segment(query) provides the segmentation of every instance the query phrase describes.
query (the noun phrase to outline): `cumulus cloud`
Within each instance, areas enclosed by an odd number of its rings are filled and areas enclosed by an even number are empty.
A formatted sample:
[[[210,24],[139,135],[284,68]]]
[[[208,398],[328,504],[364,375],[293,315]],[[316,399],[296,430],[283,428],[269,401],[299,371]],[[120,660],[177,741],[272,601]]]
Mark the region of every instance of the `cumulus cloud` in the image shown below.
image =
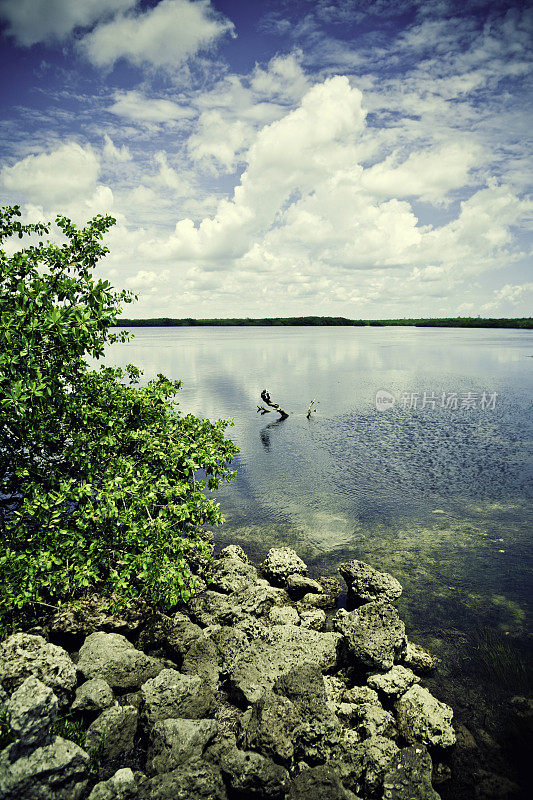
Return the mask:
[[[111,138],[108,134],[104,134],[104,140],[103,157],[108,161],[128,162],[132,160],[132,156],[127,146],[123,144],[120,148],[116,147]]]
[[[139,0],[0,0],[0,17],[6,20],[8,24],[6,32],[23,46],[30,46],[39,42],[50,42],[56,40],[64,40],[77,28],[87,27],[104,18],[110,17],[115,13],[127,11],[136,5]]]
[[[533,299],[533,282],[529,282],[522,284],[507,284],[493,293],[493,299],[483,305],[481,309],[485,312],[491,312],[495,310],[501,310],[502,306],[515,307],[521,302],[527,299]]]
[[[177,103],[168,99],[149,97],[137,89],[114,93],[114,103],[106,110],[117,116],[139,123],[156,124],[173,122],[189,118],[195,114],[189,105]]]
[[[82,39],[79,46],[89,60],[98,67],[111,67],[118,60],[123,58],[138,66],[172,67],[181,64],[199,51],[210,47],[225,34],[235,35],[233,23],[213,8],[209,0],[162,0],[155,7],[118,16],[112,20],[98,25],[96,29]]]

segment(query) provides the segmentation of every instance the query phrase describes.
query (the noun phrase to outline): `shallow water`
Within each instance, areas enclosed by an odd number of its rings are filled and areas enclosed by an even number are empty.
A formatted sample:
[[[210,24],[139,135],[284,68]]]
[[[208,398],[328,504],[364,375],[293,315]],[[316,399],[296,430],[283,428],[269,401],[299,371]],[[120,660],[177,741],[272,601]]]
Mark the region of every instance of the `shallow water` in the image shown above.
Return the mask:
[[[160,372],[183,381],[179,404],[183,411],[214,419],[233,417],[236,425],[228,431],[241,450],[236,460],[237,480],[216,493],[228,523],[214,533],[220,545],[237,540],[260,559],[272,545],[292,544],[307,561],[314,575],[335,573],[339,560],[357,557],[394,574],[405,587],[401,610],[411,631],[429,634],[442,629],[464,632],[483,625],[520,638],[530,630],[532,549],[530,532],[533,465],[531,398],[533,385],[533,337],[528,331],[407,328],[136,328],[133,342],[111,346],[105,360],[122,366],[131,362],[143,369],[147,380]],[[274,412],[262,416],[256,410],[263,387],[291,414],[281,423]],[[379,411],[374,400],[379,389],[393,395],[394,407]],[[313,397],[319,402],[310,421],[304,414]]]

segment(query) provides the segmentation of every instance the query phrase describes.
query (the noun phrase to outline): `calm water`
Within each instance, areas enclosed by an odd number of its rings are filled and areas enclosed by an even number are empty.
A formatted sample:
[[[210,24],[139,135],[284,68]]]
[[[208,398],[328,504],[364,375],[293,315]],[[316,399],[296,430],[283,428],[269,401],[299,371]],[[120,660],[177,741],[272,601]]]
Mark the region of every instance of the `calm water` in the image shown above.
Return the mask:
[[[529,331],[393,328],[301,328],[134,328],[134,341],[110,347],[106,361],[120,365],[132,362],[144,370],[146,380],[160,372],[183,381],[180,409],[213,419],[233,417],[235,424],[229,433],[241,451],[236,461],[237,479],[217,492],[228,523],[214,533],[219,544],[238,541],[260,559],[272,545],[291,544],[308,562],[314,575],[334,573],[340,560],[357,557],[395,574],[405,587],[401,610],[411,631],[438,639],[447,631],[465,633],[483,625],[513,637],[524,637],[528,630],[531,595],[531,538],[533,338]],[[291,415],[280,423],[275,412],[262,416],[255,411],[264,387]],[[377,411],[374,397],[379,389],[394,395],[395,407]],[[310,421],[304,413],[313,397],[319,402]],[[451,406],[442,409],[442,393]]]

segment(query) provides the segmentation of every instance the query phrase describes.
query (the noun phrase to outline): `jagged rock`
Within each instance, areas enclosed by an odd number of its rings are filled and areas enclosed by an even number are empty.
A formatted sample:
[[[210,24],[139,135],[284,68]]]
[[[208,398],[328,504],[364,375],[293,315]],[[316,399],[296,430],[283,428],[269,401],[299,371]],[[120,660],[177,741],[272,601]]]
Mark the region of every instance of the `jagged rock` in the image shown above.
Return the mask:
[[[185,718],[190,719],[201,719],[209,716],[214,707],[214,693],[207,683],[197,676],[183,675],[176,670],[165,669],[156,677],[147,681],[141,688],[143,699],[143,716],[149,725],[167,719]]]
[[[71,707],[73,711],[88,711],[90,712],[101,711],[113,705],[114,701],[113,693],[108,683],[99,677],[85,682],[76,689],[76,697]]]
[[[211,748],[206,755],[218,765],[233,790],[243,797],[274,800],[283,800],[289,787],[289,775],[286,769],[256,752],[239,750],[236,746],[235,736],[231,736]]]
[[[219,668],[220,657],[219,652],[214,642],[210,639],[203,636],[194,640],[188,650],[184,658],[181,670],[182,674],[195,675],[201,678],[209,685],[213,688],[216,688],[219,676]]]
[[[95,751],[106,760],[116,758],[133,750],[135,733],[137,729],[138,717],[138,711],[132,706],[120,706],[116,705],[106,709],[92,722],[87,731],[85,742],[85,746],[88,751]]]
[[[324,679],[319,667],[314,663],[303,663],[292,668],[277,679],[274,686],[275,692],[284,695],[292,702],[303,719],[311,717],[323,716],[328,714],[326,693]]]
[[[236,660],[229,670],[230,688],[237,700],[252,703],[257,701],[265,689],[270,688],[279,676],[293,667],[308,662],[316,663],[323,671],[333,668],[337,661],[337,646],[340,636],[335,633],[321,633],[291,625],[277,625],[265,630],[265,639],[252,641]]]
[[[289,595],[298,600],[308,593],[323,593],[323,587],[319,582],[299,573],[288,574],[286,585]]]
[[[384,776],[388,770],[393,759],[399,749],[395,743],[387,737],[375,736],[363,741],[358,750],[360,774],[358,791],[365,792],[364,797],[381,797]]]
[[[249,563],[248,557],[243,549],[238,545],[233,544],[225,547],[215,557],[215,559],[228,556],[232,558],[237,558],[245,563]]]
[[[370,602],[348,613],[342,609],[337,612],[334,619],[334,626],[345,638],[345,645],[349,658],[354,661],[356,665],[363,665],[385,670],[392,667],[395,660],[400,658],[403,654],[406,640],[404,623],[400,619],[396,608],[387,602]]]
[[[404,665],[419,673],[423,674],[432,670],[438,665],[438,659],[422,647],[407,640],[407,645],[405,653],[402,659]]]
[[[415,684],[397,701],[395,705],[398,730],[409,744],[422,744],[429,746],[449,747],[457,742],[452,725],[453,712],[450,707],[434,698],[427,689]]]
[[[375,705],[379,705],[379,700],[377,692],[367,686],[356,686],[345,690],[342,696],[342,701],[353,704],[369,703]]]
[[[287,547],[281,548],[271,548],[268,553],[267,557],[261,566],[264,573],[274,584],[281,586],[286,586],[289,575],[298,574],[305,575],[307,572],[307,566],[291,548]]]
[[[356,800],[355,796],[349,791],[344,788],[340,779],[336,771],[331,766],[322,765],[301,771],[294,779],[288,796],[288,800],[327,800]]]
[[[139,789],[139,800],[228,800],[220,768],[203,760],[194,762],[189,762],[170,772],[152,777],[140,782]]]
[[[215,626],[212,628],[206,629],[206,633],[216,646],[220,659],[221,669],[229,670],[231,666],[244,651],[249,647],[250,639],[244,631],[238,628],[229,626]]]
[[[301,599],[297,601],[296,605],[297,609],[300,614],[311,609],[334,610],[336,607],[336,598],[334,595],[323,593],[324,594],[306,593]]]
[[[203,627],[215,625],[225,625],[230,626],[242,619],[247,615],[233,595],[229,596],[208,589],[208,590],[192,598],[189,606],[189,610],[192,618],[197,624]]]
[[[384,786],[383,800],[440,800],[440,796],[433,788],[431,783],[432,773],[432,761],[427,751],[419,745],[402,748],[393,758],[384,778],[383,786]]]
[[[136,649],[123,635],[112,633],[97,632],[88,636],[80,650],[77,668],[86,680],[96,678],[100,678],[106,681],[112,688],[127,689],[137,689],[148,679],[154,677],[164,668],[164,664],[158,659],[153,658]]]
[[[191,621],[188,616],[178,612],[173,615],[171,625],[167,632],[165,643],[171,654],[179,658],[183,658],[193,641],[202,635],[202,629]]]
[[[111,613],[108,600],[98,595],[94,595],[86,599],[77,600],[75,604],[65,606],[47,622],[47,628],[51,637],[59,637],[63,639],[82,639],[96,631],[131,633],[136,630],[149,613],[147,606],[141,598],[134,599],[129,606],[122,609],[119,616],[115,613]]]
[[[256,582],[258,577],[256,568],[238,557],[233,557],[226,553],[219,555],[211,564],[207,573],[209,589],[226,594],[230,594],[245,590]]]
[[[334,714],[328,712],[315,718],[310,717],[299,726],[296,732],[296,738],[295,755],[296,759],[314,765],[329,762],[338,752],[342,738],[342,729],[338,719]]]
[[[356,560],[340,563],[338,570],[348,586],[348,602],[359,604],[377,600],[391,602],[398,598],[402,593],[402,585],[390,574],[378,571],[366,563]]]
[[[37,748],[27,755],[12,761],[16,753],[16,745],[11,745],[0,753],[0,799],[5,800],[80,800],[87,784],[87,769],[90,759],[86,752],[75,744],[55,736],[50,743]]]
[[[386,673],[372,675],[368,677],[367,682],[370,687],[380,691],[389,697],[397,697],[401,695],[414,684],[420,682],[420,678],[418,677],[409,669],[400,665],[396,665]]]
[[[76,685],[76,668],[66,651],[61,647],[47,643],[43,637],[24,633],[17,633],[10,636],[0,644],[0,683],[9,694],[19,687],[30,676],[38,678],[42,683],[51,688],[57,697],[60,705],[65,705],[68,701],[68,697]]]
[[[360,704],[354,704],[354,714],[353,718],[356,729],[362,739],[378,736],[384,736],[390,739],[394,738],[397,734],[394,718],[390,713],[386,711],[379,704],[365,703]]]
[[[196,761],[200,758],[208,744],[217,733],[217,724],[214,720],[208,719],[193,720],[187,719],[166,719],[153,725],[150,731],[150,743],[147,759],[147,771],[150,775],[170,772],[187,761],[192,760]]]
[[[93,788],[89,796],[88,800],[137,800],[138,796],[138,789],[134,774],[130,768],[124,768],[118,770],[109,780],[97,783]]]
[[[327,618],[324,610],[316,608],[318,609],[305,609],[300,611],[300,624],[302,627],[319,631],[324,630]]]
[[[295,706],[289,699],[271,692],[265,692],[259,701],[243,715],[241,722],[241,729],[240,742],[245,749],[253,749],[286,765],[290,764],[294,753],[295,739],[295,732],[301,723],[301,719]]]
[[[291,606],[273,606],[270,610],[268,617],[270,622],[281,625],[289,624],[296,625],[300,624],[300,618],[296,609]]]
[[[323,677],[326,696],[326,701],[328,702],[337,703],[341,701],[343,695],[346,690],[346,681],[341,677],[337,675],[325,675]]]
[[[49,738],[50,727],[57,716],[58,708],[57,698],[51,689],[35,677],[30,676],[15,690],[6,704],[6,710],[8,715],[11,732],[22,741],[24,748],[30,748],[40,744],[44,744]]]

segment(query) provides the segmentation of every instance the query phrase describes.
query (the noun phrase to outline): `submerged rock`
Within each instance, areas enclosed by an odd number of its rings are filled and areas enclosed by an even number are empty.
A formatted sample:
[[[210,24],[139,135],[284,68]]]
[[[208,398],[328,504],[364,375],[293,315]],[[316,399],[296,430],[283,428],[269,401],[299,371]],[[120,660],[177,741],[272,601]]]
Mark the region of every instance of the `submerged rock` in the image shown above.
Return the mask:
[[[427,751],[419,745],[401,749],[394,757],[384,778],[384,787],[383,800],[440,800],[440,796],[433,788],[431,783],[432,771],[432,761]]]
[[[438,659],[422,647],[408,640],[405,653],[402,660],[405,665],[416,672],[423,674],[432,670],[437,666]]]

